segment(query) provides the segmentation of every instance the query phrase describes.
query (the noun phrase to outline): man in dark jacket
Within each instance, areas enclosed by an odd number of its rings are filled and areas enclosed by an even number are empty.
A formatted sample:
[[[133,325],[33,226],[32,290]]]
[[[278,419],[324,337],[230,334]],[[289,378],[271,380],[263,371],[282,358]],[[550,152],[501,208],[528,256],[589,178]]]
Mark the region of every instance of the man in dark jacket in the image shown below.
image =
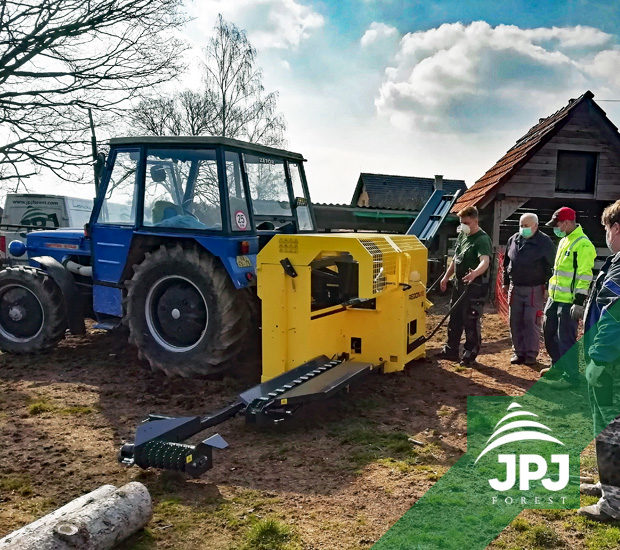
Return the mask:
[[[532,212],[521,215],[519,232],[509,238],[503,262],[504,274],[504,288],[508,287],[510,327],[514,352],[510,360],[511,364],[535,365],[540,346],[540,332],[543,306],[545,301],[546,286],[552,274],[555,255],[555,246],[550,238],[538,230],[538,216]]]
[[[598,485],[582,486],[582,492],[599,496],[600,500],[594,505],[583,507],[579,510],[580,514],[599,521],[620,520],[620,415],[620,405],[618,401],[618,394],[620,378],[620,199],[603,211],[602,221],[605,227],[607,244],[612,254],[606,261],[597,277],[586,307],[584,318],[585,327],[584,346],[587,361],[586,376],[593,415],[597,459],[600,481]]]

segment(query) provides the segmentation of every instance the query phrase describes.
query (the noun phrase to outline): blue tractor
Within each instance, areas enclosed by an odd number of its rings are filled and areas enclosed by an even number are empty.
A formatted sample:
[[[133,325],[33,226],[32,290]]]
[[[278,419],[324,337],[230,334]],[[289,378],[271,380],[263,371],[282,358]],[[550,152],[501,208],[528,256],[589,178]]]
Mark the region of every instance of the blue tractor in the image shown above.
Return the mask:
[[[256,254],[277,233],[313,232],[315,226],[301,154],[224,138],[202,137],[133,137],[110,139],[110,152],[103,167],[91,218],[85,228],[35,232],[28,235],[26,244],[15,240],[9,247],[16,257],[27,253],[30,266],[8,266],[0,271],[0,350],[12,353],[31,353],[49,350],[63,338],[67,328],[76,335],[85,332],[85,318],[95,319],[99,328],[112,329],[122,324],[128,327],[130,341],[152,368],[172,375],[189,376],[221,372],[257,329]]]

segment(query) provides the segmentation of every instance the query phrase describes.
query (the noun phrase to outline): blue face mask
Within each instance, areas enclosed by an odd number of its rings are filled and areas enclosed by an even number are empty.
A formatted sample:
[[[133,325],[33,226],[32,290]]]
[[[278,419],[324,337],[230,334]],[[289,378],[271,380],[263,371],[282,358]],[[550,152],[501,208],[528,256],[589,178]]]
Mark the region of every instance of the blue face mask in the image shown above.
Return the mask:
[[[554,230],[555,235],[560,238],[562,238],[566,236],[566,233],[562,231],[557,227],[555,227]]]
[[[529,227],[520,227],[519,232],[522,237],[526,238],[526,239],[531,237],[533,233],[532,234],[532,229]]]

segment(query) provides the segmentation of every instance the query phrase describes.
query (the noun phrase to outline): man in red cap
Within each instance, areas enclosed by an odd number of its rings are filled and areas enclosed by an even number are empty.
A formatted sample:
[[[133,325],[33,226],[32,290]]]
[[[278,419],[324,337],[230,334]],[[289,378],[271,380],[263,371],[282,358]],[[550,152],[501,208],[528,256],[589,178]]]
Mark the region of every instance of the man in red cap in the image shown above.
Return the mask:
[[[563,207],[555,211],[551,219],[546,225],[554,228],[554,233],[561,239],[556,254],[553,273],[549,283],[549,297],[545,307],[543,329],[546,348],[552,360],[552,366],[576,343],[578,323],[583,316],[585,303],[588,296],[588,290],[593,279],[592,272],[597,253],[595,248],[583,231],[582,227],[576,223],[576,212],[568,207]],[[578,364],[571,362],[564,362],[562,378],[556,385],[568,387],[579,382]],[[542,375],[549,369],[542,369]]]

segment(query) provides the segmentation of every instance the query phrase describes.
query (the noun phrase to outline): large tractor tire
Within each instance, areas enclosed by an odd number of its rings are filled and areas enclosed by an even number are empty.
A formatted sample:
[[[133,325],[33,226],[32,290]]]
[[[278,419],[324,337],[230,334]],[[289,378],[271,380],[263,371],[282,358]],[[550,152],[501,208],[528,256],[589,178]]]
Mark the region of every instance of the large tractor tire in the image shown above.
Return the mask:
[[[55,346],[64,336],[67,325],[65,309],[62,294],[58,286],[48,274],[41,270],[26,266],[19,266],[0,269],[0,349],[6,352],[20,354],[34,353],[47,350]]]
[[[246,294],[236,289],[224,268],[217,259],[205,252],[177,245],[173,247],[161,246],[158,250],[148,253],[140,264],[134,267],[134,275],[127,283],[126,308],[126,321],[130,331],[129,341],[138,348],[140,358],[147,360],[153,370],[160,370],[169,375],[189,376],[217,374],[232,366],[231,361],[244,347],[244,341],[250,325],[250,313],[248,305],[243,301]]]

